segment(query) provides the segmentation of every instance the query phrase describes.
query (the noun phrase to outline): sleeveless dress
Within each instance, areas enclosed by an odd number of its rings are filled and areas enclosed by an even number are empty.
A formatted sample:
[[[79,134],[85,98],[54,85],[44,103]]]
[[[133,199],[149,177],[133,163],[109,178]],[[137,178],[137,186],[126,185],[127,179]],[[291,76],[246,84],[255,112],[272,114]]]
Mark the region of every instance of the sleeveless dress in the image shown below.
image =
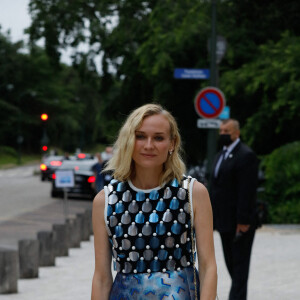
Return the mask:
[[[110,294],[110,300],[134,300],[155,299],[164,300],[168,299],[177,300],[186,300],[195,299],[195,293],[193,263],[193,258],[191,236],[191,225],[190,206],[188,198],[188,178],[184,176],[181,184],[175,179],[161,187],[148,190],[141,190],[133,186],[132,181],[122,182],[113,179],[105,188],[105,218],[109,241],[112,247],[112,253],[114,265],[117,272]],[[197,292],[199,299],[199,280],[198,273],[196,270]],[[192,188],[195,178],[190,180],[190,196],[192,200]]]

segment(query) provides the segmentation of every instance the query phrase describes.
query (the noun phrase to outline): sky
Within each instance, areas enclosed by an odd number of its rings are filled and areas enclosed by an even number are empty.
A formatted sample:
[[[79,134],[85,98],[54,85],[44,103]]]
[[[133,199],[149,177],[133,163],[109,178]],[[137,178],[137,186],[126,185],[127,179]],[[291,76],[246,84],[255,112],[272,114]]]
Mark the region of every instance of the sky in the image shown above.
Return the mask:
[[[30,0],[0,0],[0,20],[1,32],[4,33],[9,29],[12,42],[16,42],[20,40],[28,41],[28,35],[24,35],[24,29],[30,26],[31,20],[28,10],[28,7]],[[66,64],[71,65],[72,62],[70,57],[73,51],[70,47],[66,50],[61,50],[61,62]],[[101,64],[101,59],[102,55],[100,54],[95,60],[96,66],[99,73],[102,73]],[[86,44],[82,44],[77,48],[81,51],[85,52],[88,50],[88,46]],[[38,41],[38,46],[43,46],[43,41]],[[110,71],[115,73],[115,69],[110,65]]]
[[[30,17],[28,12],[28,8],[29,0],[0,0],[0,17],[1,33],[6,32],[9,28],[11,31],[11,38],[13,42],[15,42],[21,39],[25,39],[25,35],[23,33],[24,29],[30,25]]]
[[[11,41],[16,42],[20,40],[28,41],[28,35],[24,35],[24,29],[30,26],[31,20],[28,10],[28,7],[30,0],[0,0],[0,20],[1,32],[4,33],[10,30]],[[67,64],[71,64],[70,55],[72,51],[70,50],[62,52],[61,61]],[[42,46],[43,44],[42,42],[38,42],[38,45]]]

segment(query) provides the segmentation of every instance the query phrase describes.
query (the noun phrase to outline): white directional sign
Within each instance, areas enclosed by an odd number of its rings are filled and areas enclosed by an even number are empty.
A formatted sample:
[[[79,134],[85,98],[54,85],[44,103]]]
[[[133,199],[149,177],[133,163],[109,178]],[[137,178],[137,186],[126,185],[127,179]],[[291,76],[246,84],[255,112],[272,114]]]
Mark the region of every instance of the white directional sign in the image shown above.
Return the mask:
[[[63,188],[70,187],[74,187],[74,174],[73,170],[58,170],[54,173],[56,174],[55,183],[56,187]]]
[[[197,122],[197,127],[203,129],[217,129],[219,128],[221,124],[221,120],[217,119],[198,119]]]

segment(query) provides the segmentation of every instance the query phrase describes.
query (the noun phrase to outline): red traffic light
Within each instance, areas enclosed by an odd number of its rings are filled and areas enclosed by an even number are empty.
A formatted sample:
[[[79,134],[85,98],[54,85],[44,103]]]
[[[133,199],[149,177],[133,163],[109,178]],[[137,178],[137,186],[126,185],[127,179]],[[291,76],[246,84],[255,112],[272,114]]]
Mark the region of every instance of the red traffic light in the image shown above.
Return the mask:
[[[42,114],[41,115],[41,119],[44,121],[48,120],[48,115],[44,113]]]
[[[49,150],[48,149],[48,147],[46,146],[42,146],[42,150],[45,151]]]

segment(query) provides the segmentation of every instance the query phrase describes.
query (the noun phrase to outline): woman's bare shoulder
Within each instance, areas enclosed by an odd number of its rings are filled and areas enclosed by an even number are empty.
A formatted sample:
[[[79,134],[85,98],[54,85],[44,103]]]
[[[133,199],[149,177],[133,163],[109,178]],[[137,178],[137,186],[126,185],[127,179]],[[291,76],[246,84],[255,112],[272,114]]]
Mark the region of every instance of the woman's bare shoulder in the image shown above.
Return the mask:
[[[202,208],[207,207],[207,205],[210,206],[210,200],[208,191],[206,187],[201,183],[197,181],[195,181],[193,187],[193,202],[196,209],[197,211],[197,207],[201,207]]]
[[[201,183],[196,180],[194,181],[193,190],[193,194],[197,196],[208,196],[208,191],[206,187]]]
[[[102,210],[105,206],[105,194],[104,189],[100,191],[95,197],[93,201],[93,208],[97,209],[101,209],[102,207]]]

